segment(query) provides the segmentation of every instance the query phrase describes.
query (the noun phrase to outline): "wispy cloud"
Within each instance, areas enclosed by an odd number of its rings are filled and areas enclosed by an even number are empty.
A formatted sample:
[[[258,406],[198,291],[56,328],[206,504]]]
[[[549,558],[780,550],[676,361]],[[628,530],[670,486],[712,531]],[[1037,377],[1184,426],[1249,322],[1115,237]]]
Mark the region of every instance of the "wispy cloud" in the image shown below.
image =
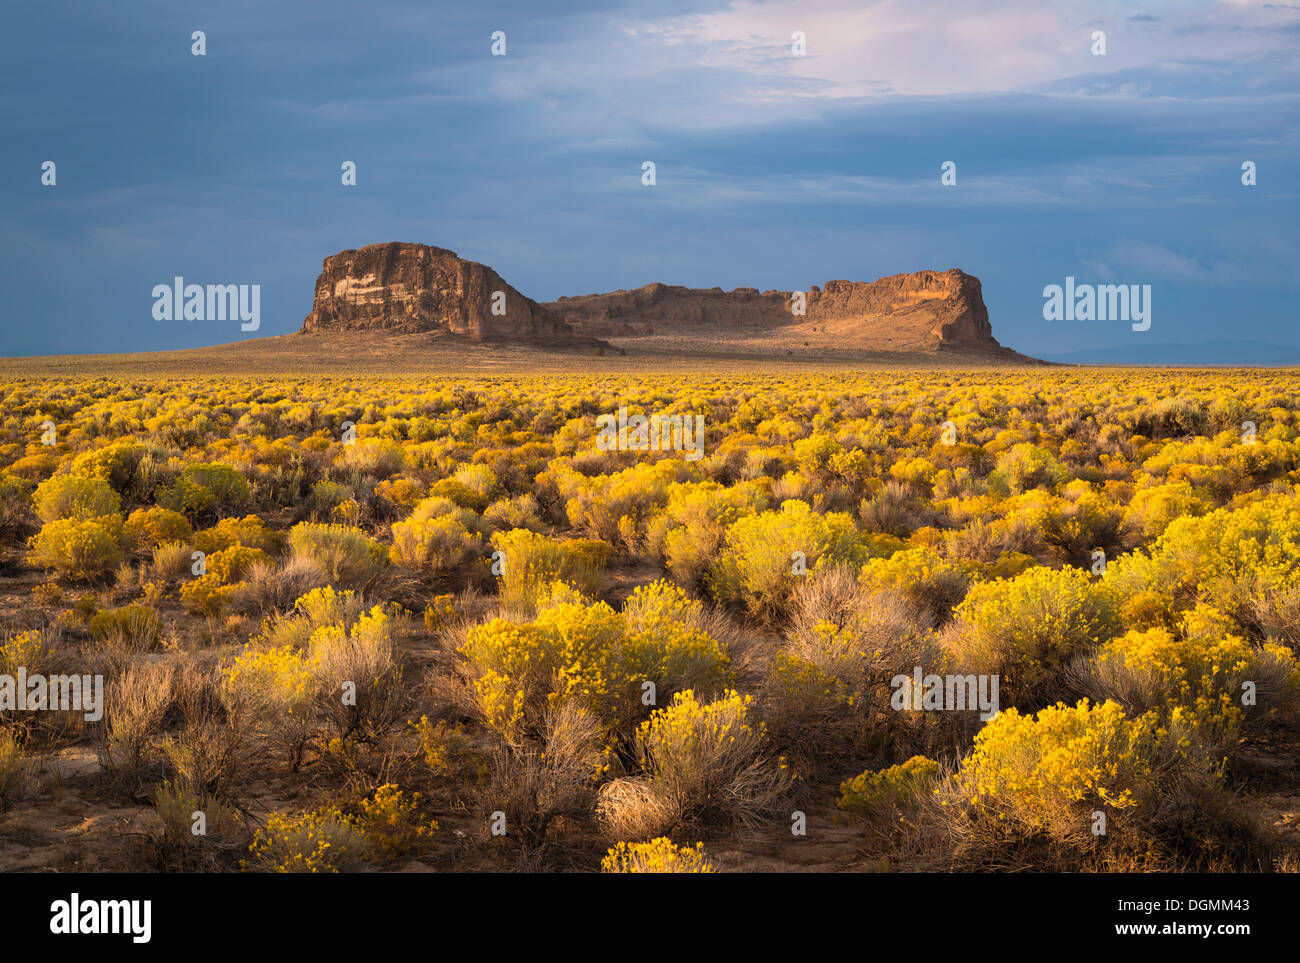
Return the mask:
[[[1030,4],[1013,0],[989,0],[964,8],[939,0],[820,0],[736,0],[722,9],[694,16],[654,16],[621,21],[606,39],[588,39],[586,63],[597,68],[622,62],[623,38],[636,43],[636,64],[609,71],[616,76],[669,74],[687,67],[721,68],[750,77],[749,83],[700,90],[686,110],[706,108],[710,100],[756,98],[759,102],[825,100],[902,95],[963,94],[1020,90],[1086,74],[1100,76],[1177,60],[1229,61],[1295,49],[1300,10],[1264,3],[1219,3],[1208,0],[1173,0],[1144,4],[1152,11],[1135,17],[1116,2],[1098,9],[1060,0]],[[807,38],[807,56],[794,56],[790,47],[796,30]],[[1106,55],[1092,53],[1094,30],[1106,32]],[[1127,96],[1146,95],[1140,84],[1125,89]]]

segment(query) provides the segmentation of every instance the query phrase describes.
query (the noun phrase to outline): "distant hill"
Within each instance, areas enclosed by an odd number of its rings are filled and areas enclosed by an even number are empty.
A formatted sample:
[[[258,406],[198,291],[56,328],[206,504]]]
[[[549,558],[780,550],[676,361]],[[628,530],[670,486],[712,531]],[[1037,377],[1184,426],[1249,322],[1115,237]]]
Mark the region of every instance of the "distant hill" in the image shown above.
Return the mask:
[[[1247,340],[1216,339],[1187,344],[1135,342],[1126,346],[1088,349],[1042,355],[1046,360],[1069,364],[1212,366],[1283,366],[1300,364],[1300,346],[1286,346],[1267,342]]]

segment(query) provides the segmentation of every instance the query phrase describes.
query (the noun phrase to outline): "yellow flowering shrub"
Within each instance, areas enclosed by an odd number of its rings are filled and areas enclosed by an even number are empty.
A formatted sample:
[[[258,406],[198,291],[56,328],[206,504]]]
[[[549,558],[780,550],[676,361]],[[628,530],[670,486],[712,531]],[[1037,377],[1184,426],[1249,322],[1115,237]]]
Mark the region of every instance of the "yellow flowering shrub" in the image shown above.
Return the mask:
[[[425,715],[418,722],[411,724],[412,733],[418,741],[428,767],[435,776],[440,778],[471,777],[473,782],[480,784],[487,778],[487,768],[483,757],[473,750],[470,738],[466,733],[462,722],[450,727],[444,719],[433,724]]]
[[[601,864],[601,873],[713,873],[717,871],[704,852],[702,843],[697,843],[694,847],[678,846],[666,837],[660,837],[645,843],[635,843],[621,842],[609,849]]]
[[[791,716],[801,720],[810,718],[822,723],[841,706],[851,706],[856,698],[853,686],[834,671],[839,665],[829,666],[808,660],[805,656],[781,649],[775,655],[766,694],[769,711],[782,720],[784,725],[790,725]],[[848,638],[829,622],[821,622],[816,631],[841,639]]]
[[[395,474],[403,468],[405,456],[401,445],[390,439],[369,437],[357,439],[354,444],[344,445],[339,462],[340,466],[359,475],[369,475],[379,478],[386,478]]]
[[[459,507],[476,513],[483,511],[487,506],[489,501],[487,497],[479,493],[458,478],[453,477],[442,479],[432,484],[429,489],[429,496],[450,502]]]
[[[1201,517],[1182,517],[1170,522],[1149,552],[1137,551],[1107,566],[1106,581],[1111,592],[1136,616],[1142,612],[1133,603],[1151,593],[1166,600],[1166,623],[1201,602],[1222,612],[1247,630],[1255,625],[1252,602],[1282,593],[1300,582],[1300,500],[1289,494],[1268,496],[1237,508],[1222,508]],[[1134,628],[1149,627],[1154,622],[1131,624]]]
[[[427,632],[434,633],[450,625],[456,617],[456,608],[451,594],[439,594],[426,606],[423,616],[424,625]]]
[[[368,850],[367,841],[357,827],[355,818],[343,814],[336,807],[293,816],[280,813],[270,814],[264,827],[257,830],[249,849],[252,859],[243,861],[242,868],[281,873],[336,873],[356,868],[357,862],[365,857]]]
[[[447,517],[457,522],[468,532],[477,532],[481,527],[481,519],[474,510],[460,506],[454,501],[441,495],[434,495],[422,499],[407,518],[407,522],[420,522]]]
[[[682,589],[661,579],[647,585],[639,586],[627,600],[621,613],[625,628],[621,654],[622,672],[636,684],[652,681],[658,690],[668,692],[688,688],[705,693],[716,692],[728,683],[729,658],[723,646],[702,627],[703,605],[699,601],[690,599]]]
[[[1014,709],[1004,710],[976,735],[974,751],[964,760],[955,781],[977,812],[1064,840],[1086,838],[1094,811],[1114,812],[1152,805],[1161,788],[1161,778],[1192,748],[1194,732],[1183,718],[1174,718],[1164,725],[1154,712],[1131,719],[1116,701],[1094,704],[1085,699],[1074,706],[1059,704],[1027,716]]]
[[[934,463],[927,458],[919,457],[907,457],[900,459],[890,466],[889,473],[894,479],[921,489],[928,491],[937,473],[937,468]]]
[[[38,630],[27,630],[13,635],[0,645],[0,673],[12,676],[16,676],[20,668],[25,668],[28,674],[46,674],[57,666],[59,659],[51,640],[50,632]]]
[[[753,482],[727,487],[712,480],[695,483],[677,483],[669,486],[668,501],[664,511],[652,519],[646,530],[650,550],[662,557],[667,568],[678,582],[687,586],[698,584],[716,557],[729,527],[741,517],[767,508],[770,500],[768,491]]]
[[[951,609],[963,600],[974,577],[974,565],[944,558],[928,548],[916,548],[896,552],[886,558],[871,559],[864,564],[861,571],[861,582],[870,591],[892,591],[907,597],[920,612],[929,613],[927,621],[941,624],[951,618]]]
[[[26,502],[38,481],[52,475],[59,468],[60,458],[55,452],[46,450],[30,454],[13,461],[5,470],[3,487],[7,494],[22,494]]]
[[[375,494],[397,506],[408,508],[413,508],[421,501],[425,494],[425,487],[413,478],[399,477],[380,481],[375,487]]]
[[[474,690],[487,724],[512,740],[541,731],[546,709],[560,702],[577,701],[606,719],[615,714],[618,702],[628,699],[628,681],[618,665],[617,648],[622,636],[622,623],[617,613],[603,602],[588,606],[579,601],[567,601],[545,607],[533,623],[517,624],[499,618],[471,630],[461,650],[474,677]]]
[[[1159,537],[1177,518],[1203,515],[1211,509],[1211,502],[1198,494],[1185,480],[1144,487],[1135,492],[1125,511],[1126,524],[1131,528],[1140,530],[1145,537],[1153,539]]]
[[[179,594],[182,605],[192,614],[214,617],[219,615],[235,597],[240,582],[256,564],[270,562],[269,555],[258,549],[235,544],[230,547],[214,552],[206,558],[206,574],[182,583]]]
[[[758,809],[771,802],[781,790],[781,780],[771,764],[762,757],[765,726],[750,719],[753,698],[729,690],[713,701],[702,702],[689,689],[674,696],[672,703],[652,714],[637,730],[636,747],[651,791],[670,806],[677,822],[694,821],[715,812]]]
[[[436,575],[451,571],[471,557],[482,553],[482,544],[478,537],[470,533],[462,522],[450,516],[436,516],[425,518],[417,517],[394,523],[392,527],[393,542],[390,552],[392,561],[407,568]]]
[[[1216,733],[1220,742],[1232,739],[1249,706],[1295,702],[1300,675],[1295,658],[1287,647],[1270,643],[1258,647],[1227,631],[1231,622],[1211,609],[1199,608],[1187,614],[1179,633],[1163,628],[1133,630],[1107,643],[1097,654],[1095,672],[1099,691],[1134,707],[1138,711],[1159,710],[1165,718],[1180,708],[1206,733]],[[1248,683],[1254,695],[1248,705],[1244,700]]]
[[[124,440],[111,443],[103,447],[86,451],[73,458],[69,469],[72,474],[103,479],[117,492],[124,492],[129,488],[149,488],[148,468],[156,462],[161,450],[130,440]]]
[[[470,463],[461,465],[457,468],[453,477],[480,498],[486,501],[491,497],[498,487],[498,480],[494,472],[488,465],[480,463]]]
[[[270,557],[262,550],[241,545],[235,545],[210,554],[206,560],[207,574],[214,576],[223,584],[229,584],[242,580],[256,564],[270,562]]]
[[[902,807],[938,782],[939,763],[923,756],[913,756],[905,762],[879,771],[868,770],[840,785],[840,796],[836,804],[839,809],[853,816],[869,816]]]
[[[220,576],[214,573],[209,573],[183,583],[180,588],[179,597],[184,608],[189,614],[213,618],[220,615],[234,597],[235,586],[226,584]]]
[[[961,665],[969,671],[999,674],[1002,697],[1018,703],[1053,695],[1059,688],[1063,669],[1074,656],[1090,651],[1115,635],[1121,627],[1109,595],[1082,570],[1069,568],[1058,570],[1035,566],[1016,577],[975,584],[955,612],[955,621],[943,641]]]
[[[536,532],[543,532],[547,527],[541,518],[540,507],[535,497],[530,492],[516,497],[494,501],[483,510],[482,521],[485,530],[491,532],[515,529],[525,529]]]
[[[289,533],[289,544],[293,553],[310,559],[319,565],[333,583],[363,585],[380,573],[388,564],[388,547],[371,538],[359,529],[342,525],[303,522],[293,526]]]
[[[251,488],[246,478],[232,466],[220,462],[188,464],[176,480],[172,489],[166,497],[167,506],[186,514],[192,518],[222,510],[242,507],[251,497]]]
[[[259,516],[250,514],[243,517],[233,517],[222,519],[212,526],[195,533],[194,542],[196,548],[210,555],[235,546],[242,546],[272,554],[280,549],[284,540],[283,535],[270,528]]]
[[[399,712],[402,694],[400,687],[401,668],[392,638],[393,617],[384,606],[375,606],[348,627],[341,623],[321,626],[313,631],[309,639],[307,665],[320,694],[324,715],[341,739],[357,734],[368,736],[383,731]],[[343,698],[345,689],[356,697],[346,702]]]
[[[315,483],[312,487],[308,501],[314,518],[323,515],[332,515],[342,509],[346,511],[344,507],[353,497],[355,493],[351,486],[328,480],[322,480]]]
[[[802,553],[802,562],[808,572],[816,570],[817,566],[839,562],[863,563],[868,552],[850,515],[840,512],[816,513],[803,501],[791,500],[782,504],[780,511],[768,511],[739,518],[727,531],[725,546],[704,580],[718,601],[742,603],[753,612],[773,618],[787,612],[796,580],[802,576],[796,573],[797,553]]]
[[[311,631],[324,625],[338,623],[350,626],[359,618],[364,610],[364,603],[360,596],[352,590],[336,590],[332,585],[310,590],[295,601],[294,612]]]
[[[38,533],[29,539],[27,559],[34,566],[54,571],[73,580],[88,581],[101,577],[117,567],[124,560],[122,522],[121,515],[112,514],[84,519],[70,518],[47,522]]]
[[[544,602],[533,622],[520,624],[499,618],[471,630],[461,651],[467,659],[479,705],[488,724],[511,739],[541,732],[545,710],[563,702],[576,702],[593,712],[607,727],[616,728],[645,711],[640,700],[644,682],[653,682],[657,691],[666,694],[690,685],[716,689],[726,681],[727,655],[721,646],[704,630],[688,623],[698,617],[698,603],[692,603],[678,588],[662,583],[639,589],[628,602],[628,610],[619,614],[603,602],[589,603],[563,589]]]
[[[285,615],[277,615],[263,621],[258,641],[272,647],[286,645],[306,649],[314,631],[324,626],[337,624],[346,627],[353,626],[365,610],[364,600],[353,590],[337,590],[329,585],[309,591],[296,599],[292,611]]]
[[[1004,483],[1012,493],[1020,493],[1036,488],[1050,489],[1058,485],[1069,477],[1069,473],[1062,463],[1047,449],[1024,441],[1012,447],[998,457],[994,475]]]
[[[503,601],[524,611],[532,611],[553,582],[560,581],[571,585],[584,594],[594,595],[603,584],[604,570],[611,548],[602,541],[588,539],[556,540],[526,529],[513,529],[491,535],[491,544],[501,555],[501,593]]]
[[[222,685],[231,700],[252,708],[256,733],[287,750],[292,767],[298,768],[305,749],[325,725],[332,728],[337,739],[374,736],[392,724],[402,702],[401,669],[391,636],[393,616],[382,605],[358,614],[356,596],[327,588],[315,590],[298,600],[298,611],[290,617],[267,619],[262,631],[226,669]]]
[[[155,506],[134,511],[126,519],[123,530],[125,540],[138,553],[147,555],[160,545],[172,542],[187,545],[193,543],[194,533],[187,519],[180,513]]]
[[[287,751],[292,769],[297,769],[301,762],[303,752],[317,725],[317,685],[309,669],[305,654],[289,645],[260,651],[250,644],[225,671],[223,686],[230,699],[249,706],[258,731]]]
[[[537,479],[539,483],[553,485],[564,502],[566,515],[573,527],[613,545],[636,540],[650,519],[665,506],[671,483],[696,479],[697,473],[690,463],[680,458],[664,458],[654,461],[643,461],[623,470],[591,477],[578,473],[568,466],[558,466]]]
[[[432,846],[434,833],[439,828],[436,820],[422,820],[418,810],[422,795],[416,792],[408,796],[395,784],[387,783],[378,787],[372,796],[362,801],[357,826],[370,845],[372,858],[388,861],[407,858],[427,852]]]
[[[74,519],[80,521],[116,514],[121,506],[120,497],[105,480],[95,477],[82,477],[74,475],[58,475],[39,484],[32,496],[34,512],[41,521],[49,523],[63,519]]]

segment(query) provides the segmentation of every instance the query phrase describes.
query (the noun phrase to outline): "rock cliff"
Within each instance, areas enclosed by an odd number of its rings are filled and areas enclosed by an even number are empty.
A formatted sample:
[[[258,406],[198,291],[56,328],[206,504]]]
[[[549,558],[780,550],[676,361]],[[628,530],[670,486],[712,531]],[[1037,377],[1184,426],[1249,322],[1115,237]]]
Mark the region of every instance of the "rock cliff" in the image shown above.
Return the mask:
[[[580,332],[605,336],[695,334],[732,329],[769,329],[778,337],[854,343],[863,349],[943,350],[957,348],[1004,351],[993,336],[979,280],[956,269],[896,275],[869,282],[834,280],[804,291],[804,314],[797,313],[797,292],[740,288],[729,291],[651,284],[638,289],[562,298],[545,306],[576,324]]]
[[[730,291],[652,284],[636,289],[564,298],[542,305],[507,284],[493,269],[434,246],[394,242],[344,251],[326,258],[316,283],[313,307],[303,322],[301,333],[369,331],[394,335],[431,332],[482,342],[516,341],[543,347],[612,347],[599,338],[623,339],[617,350],[764,356],[777,353],[821,356],[947,353],[991,360],[1028,361],[994,339],[978,279],[959,270],[914,272],[867,282],[833,280],[800,292],[738,288]]]
[[[561,345],[574,343],[574,330],[563,318],[517,291],[488,266],[460,258],[453,251],[420,244],[395,242],[344,251],[326,258],[316,283],[313,307],[302,325],[301,332],[371,330],[396,333],[439,332],[464,336],[476,341],[512,340]]]

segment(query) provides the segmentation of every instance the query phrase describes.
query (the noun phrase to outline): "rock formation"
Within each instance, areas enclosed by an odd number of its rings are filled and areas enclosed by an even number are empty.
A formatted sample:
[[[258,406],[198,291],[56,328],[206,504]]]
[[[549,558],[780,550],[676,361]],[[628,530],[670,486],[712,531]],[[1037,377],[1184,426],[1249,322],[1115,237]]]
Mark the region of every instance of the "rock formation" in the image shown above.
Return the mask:
[[[731,291],[651,284],[638,289],[562,298],[545,306],[576,324],[581,333],[620,336],[689,334],[698,336],[730,330],[771,330],[775,336],[802,344],[811,340],[864,349],[931,351],[970,349],[984,353],[1008,352],[993,337],[979,279],[955,269],[896,275],[871,282],[830,281],[805,291],[805,313],[796,314],[794,292],[740,288]]]
[[[510,286],[490,267],[461,258],[451,251],[426,245],[394,242],[344,251],[326,258],[316,283],[314,303],[300,333],[365,331],[398,334],[433,332],[480,341],[518,341],[542,347],[612,347],[599,338],[623,339],[651,352],[765,356],[775,353],[821,355],[949,353],[990,360],[1029,361],[994,340],[979,280],[958,270],[915,272],[868,282],[833,281],[798,292],[737,288],[731,291],[652,284],[636,289],[563,298],[541,305]]]
[[[438,332],[464,336],[476,341],[515,340],[562,346],[575,343],[573,328],[561,317],[518,292],[489,267],[461,258],[451,251],[421,244],[394,242],[344,251],[326,258],[316,284],[312,311],[306,316],[300,333],[367,330],[395,333]],[[578,338],[577,343],[592,343],[590,338]]]

